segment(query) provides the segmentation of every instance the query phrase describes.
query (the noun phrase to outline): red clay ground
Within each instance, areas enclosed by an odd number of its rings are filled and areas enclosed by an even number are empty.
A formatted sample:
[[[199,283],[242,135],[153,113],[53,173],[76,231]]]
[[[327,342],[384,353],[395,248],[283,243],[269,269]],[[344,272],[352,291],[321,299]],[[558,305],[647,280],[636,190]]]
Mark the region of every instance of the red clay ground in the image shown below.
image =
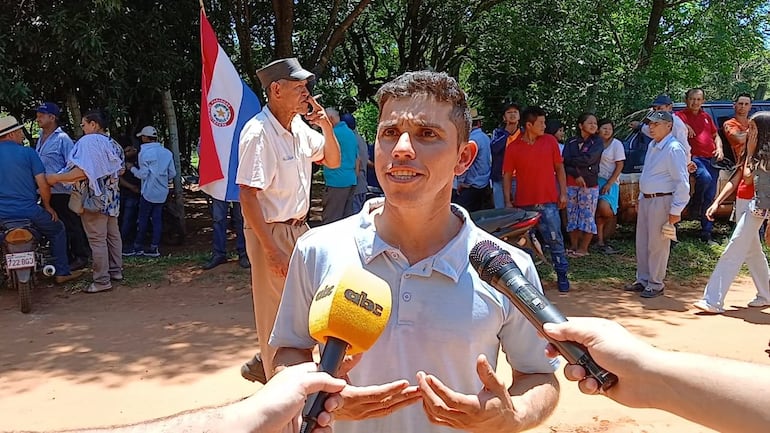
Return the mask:
[[[253,326],[252,308],[247,273],[231,263],[206,273],[192,266],[174,268],[163,281],[132,287],[130,281],[110,292],[91,295],[66,291],[49,285],[39,290],[32,314],[24,315],[17,311],[15,293],[5,290],[0,291],[0,429],[7,431],[58,430],[130,423],[239,399],[260,388],[239,378],[239,365],[252,356],[258,347]],[[770,309],[762,311],[741,307],[754,296],[749,280],[741,279],[727,297],[728,312],[722,316],[698,316],[688,307],[701,291],[702,281],[687,287],[668,287],[666,297],[643,301],[616,288],[575,285],[571,293],[560,296],[550,284],[545,291],[567,315],[598,315],[616,319],[650,342],[668,349],[714,354],[761,363],[769,363],[765,351],[769,337]],[[704,432],[708,430],[660,411],[627,409],[602,397],[583,396],[560,375],[563,395],[555,414],[534,432],[614,433],[651,432]]]

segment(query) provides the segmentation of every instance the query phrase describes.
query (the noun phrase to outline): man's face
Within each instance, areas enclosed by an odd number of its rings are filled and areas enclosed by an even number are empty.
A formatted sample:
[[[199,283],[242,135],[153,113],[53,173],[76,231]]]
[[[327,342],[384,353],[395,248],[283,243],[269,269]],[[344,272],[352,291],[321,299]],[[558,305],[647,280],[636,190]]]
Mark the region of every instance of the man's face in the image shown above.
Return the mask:
[[[537,138],[545,134],[546,125],[546,121],[545,116],[538,116],[534,122],[528,122],[526,125],[526,129],[529,133],[534,134]]]
[[[22,129],[18,129],[16,130],[11,132],[1,137],[0,138],[0,139],[15,142],[19,144],[23,144],[24,138],[24,134]]]
[[[704,102],[704,96],[703,92],[698,90],[699,91],[694,91],[690,92],[690,96],[686,99],[687,108],[693,111],[699,111],[701,107]]]
[[[278,84],[274,90],[274,103],[278,103],[282,109],[295,113],[304,114],[308,112],[308,99],[310,96],[307,86],[307,81],[303,80],[295,81],[282,79],[270,85]]]
[[[520,120],[520,114],[518,109],[512,107],[505,111],[504,116],[503,114],[503,119],[506,124],[517,125]]]
[[[374,151],[375,171],[388,203],[400,208],[419,208],[434,202],[440,205],[449,204],[454,176],[463,173],[471,165],[477,150],[475,143],[463,143],[458,146],[458,130],[450,118],[452,106],[449,102],[438,102],[428,97],[414,97],[412,98],[392,98],[385,103],[381,111]]]
[[[650,122],[649,127],[650,135],[652,139],[658,142],[665,138],[671,131],[673,126],[672,122],[661,121],[657,122]]]
[[[661,105],[653,106],[653,111],[663,111],[672,112],[673,110],[673,104],[664,104],[666,105]]]
[[[54,115],[38,112],[36,114],[36,120],[38,125],[41,129],[45,129],[51,126],[54,126],[56,117]]]
[[[736,116],[747,117],[752,105],[750,98],[746,97],[739,97],[737,101],[735,102],[734,107]]]

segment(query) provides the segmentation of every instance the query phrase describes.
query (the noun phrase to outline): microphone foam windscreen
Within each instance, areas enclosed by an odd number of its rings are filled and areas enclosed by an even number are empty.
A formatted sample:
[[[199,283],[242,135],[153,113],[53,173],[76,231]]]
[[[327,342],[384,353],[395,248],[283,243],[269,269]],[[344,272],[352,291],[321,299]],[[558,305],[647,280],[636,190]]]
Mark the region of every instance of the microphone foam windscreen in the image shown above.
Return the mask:
[[[347,354],[351,355],[368,350],[376,341],[384,330],[389,320],[392,304],[390,287],[384,280],[361,268],[349,267],[340,274],[326,279],[316,293],[311,304],[309,314],[309,330],[311,337],[324,344],[329,337],[335,337],[349,344]]]

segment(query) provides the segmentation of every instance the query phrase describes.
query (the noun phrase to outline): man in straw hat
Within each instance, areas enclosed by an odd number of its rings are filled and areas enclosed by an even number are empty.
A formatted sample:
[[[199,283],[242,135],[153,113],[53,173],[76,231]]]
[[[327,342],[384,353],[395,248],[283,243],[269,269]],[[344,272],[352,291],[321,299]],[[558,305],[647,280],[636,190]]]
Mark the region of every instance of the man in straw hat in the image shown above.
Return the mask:
[[[0,221],[22,219],[29,220],[37,230],[50,240],[52,253],[54,257],[55,275],[54,280],[60,284],[76,278],[80,275],[71,273],[67,253],[67,240],[64,226],[51,206],[51,190],[45,178],[45,168],[40,158],[33,149],[22,145],[24,138],[23,127],[14,116],[0,117],[0,185],[4,185],[0,190]],[[37,204],[39,191],[42,207]]]

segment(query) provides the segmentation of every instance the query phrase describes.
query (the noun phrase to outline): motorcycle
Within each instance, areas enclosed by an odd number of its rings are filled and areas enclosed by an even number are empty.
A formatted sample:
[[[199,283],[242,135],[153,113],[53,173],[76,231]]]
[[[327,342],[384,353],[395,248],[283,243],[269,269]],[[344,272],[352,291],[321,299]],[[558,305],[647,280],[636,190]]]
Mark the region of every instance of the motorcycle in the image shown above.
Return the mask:
[[[55,272],[54,265],[43,265],[43,255],[40,251],[40,236],[34,229],[30,221],[26,220],[7,220],[0,223],[0,245],[3,258],[1,265],[10,288],[18,292],[20,312],[25,313],[30,313],[32,304],[32,292],[35,287],[36,278],[35,274],[39,266],[42,265],[42,273],[47,276],[53,276]]]
[[[518,208],[503,208],[501,209],[487,209],[473,212],[469,215],[476,225],[496,237],[529,253],[536,263],[547,262],[540,243],[536,236],[535,231],[541,216],[538,211],[529,211]]]

